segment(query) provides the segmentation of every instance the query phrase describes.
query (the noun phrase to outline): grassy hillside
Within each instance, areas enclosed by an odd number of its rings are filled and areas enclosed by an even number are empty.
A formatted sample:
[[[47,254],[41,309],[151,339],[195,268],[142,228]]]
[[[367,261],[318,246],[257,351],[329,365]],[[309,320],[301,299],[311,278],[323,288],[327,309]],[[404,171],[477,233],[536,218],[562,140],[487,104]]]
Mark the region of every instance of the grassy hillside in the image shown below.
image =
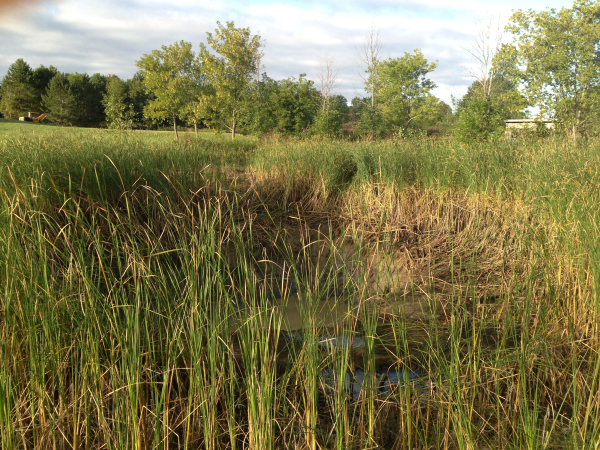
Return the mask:
[[[600,438],[598,291],[600,284],[600,147],[594,141],[575,147],[565,140],[507,141],[467,147],[446,139],[371,143],[183,139],[180,143],[150,133],[58,130],[43,136],[14,134],[0,139],[0,416],[1,448],[362,448],[519,448],[594,448]]]

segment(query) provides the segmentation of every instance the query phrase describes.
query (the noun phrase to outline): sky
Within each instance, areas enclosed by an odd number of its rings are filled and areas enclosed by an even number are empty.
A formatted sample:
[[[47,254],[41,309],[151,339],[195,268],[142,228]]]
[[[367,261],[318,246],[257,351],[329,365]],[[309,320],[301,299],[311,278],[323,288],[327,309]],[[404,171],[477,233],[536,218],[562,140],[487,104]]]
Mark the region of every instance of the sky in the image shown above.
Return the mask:
[[[437,61],[437,67],[429,76],[438,85],[433,94],[450,104],[452,96],[461,97],[473,80],[464,76],[464,69],[472,63],[467,50],[473,46],[473,36],[480,18],[492,15],[505,23],[514,10],[571,7],[573,1],[555,0],[509,0],[485,2],[477,0],[450,1],[446,0],[280,0],[215,0],[193,1],[161,0],[56,0],[50,1],[0,0],[0,78],[15,60],[22,58],[34,68],[40,65],[53,65],[63,72],[79,72],[113,74],[129,79],[136,71],[135,62],[144,54],[181,40],[192,42],[197,50],[200,42],[205,42],[206,32],[213,32],[217,22],[234,21],[237,27],[247,27],[264,40],[264,67],[270,78],[281,79],[306,73],[309,79],[316,80],[319,67],[330,57],[339,70],[337,92],[348,99],[365,94],[360,75],[358,50],[362,47],[367,30],[373,25],[380,31],[383,58],[395,58],[419,48],[430,62]]]

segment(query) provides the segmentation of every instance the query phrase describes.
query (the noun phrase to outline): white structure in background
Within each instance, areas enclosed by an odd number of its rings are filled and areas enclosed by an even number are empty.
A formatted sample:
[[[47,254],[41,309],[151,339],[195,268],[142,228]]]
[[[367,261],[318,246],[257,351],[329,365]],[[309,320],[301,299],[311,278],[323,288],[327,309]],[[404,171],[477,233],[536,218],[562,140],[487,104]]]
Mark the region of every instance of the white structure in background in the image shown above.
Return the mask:
[[[513,137],[513,133],[522,130],[532,130],[536,128],[538,124],[543,124],[547,129],[551,130],[555,130],[555,125],[554,121],[550,120],[528,119],[512,119],[510,120],[505,120],[506,128],[506,133],[509,137]]]

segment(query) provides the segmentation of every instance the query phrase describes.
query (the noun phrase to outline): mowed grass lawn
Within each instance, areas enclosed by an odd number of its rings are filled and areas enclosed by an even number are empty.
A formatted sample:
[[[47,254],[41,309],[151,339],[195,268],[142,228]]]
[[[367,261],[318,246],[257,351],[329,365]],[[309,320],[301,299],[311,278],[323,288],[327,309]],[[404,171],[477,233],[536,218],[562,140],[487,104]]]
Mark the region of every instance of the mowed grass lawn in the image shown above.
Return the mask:
[[[0,119],[0,139],[5,139],[10,137],[25,136],[47,136],[51,134],[58,135],[62,133],[71,135],[76,134],[83,136],[97,135],[128,134],[133,135],[150,143],[159,143],[169,144],[175,140],[175,136],[173,131],[166,131],[139,130],[123,131],[94,128],[64,127],[54,125],[46,123],[41,123],[23,122],[11,119]],[[224,133],[209,131],[199,131],[198,138],[220,141],[232,140],[228,133]],[[179,139],[185,142],[196,138],[195,133],[188,131],[179,131]],[[241,135],[237,135],[235,139],[247,142],[255,140],[254,138]]]
[[[52,132],[56,127],[46,124],[40,124],[28,122],[21,122],[17,120],[0,118],[0,139],[10,136],[24,134]]]

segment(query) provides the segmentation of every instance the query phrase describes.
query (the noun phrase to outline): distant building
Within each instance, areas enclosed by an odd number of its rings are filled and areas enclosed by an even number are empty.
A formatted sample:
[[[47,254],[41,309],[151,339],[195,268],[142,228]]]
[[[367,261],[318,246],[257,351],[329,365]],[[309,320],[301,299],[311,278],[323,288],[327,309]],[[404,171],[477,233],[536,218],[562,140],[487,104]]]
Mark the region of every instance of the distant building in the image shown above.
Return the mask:
[[[552,130],[555,128],[555,123],[551,120],[527,119],[512,119],[510,120],[505,120],[506,128],[506,133],[509,137],[513,137],[513,133],[518,133],[519,130],[524,130],[535,129],[538,124],[543,124],[547,129]]]

